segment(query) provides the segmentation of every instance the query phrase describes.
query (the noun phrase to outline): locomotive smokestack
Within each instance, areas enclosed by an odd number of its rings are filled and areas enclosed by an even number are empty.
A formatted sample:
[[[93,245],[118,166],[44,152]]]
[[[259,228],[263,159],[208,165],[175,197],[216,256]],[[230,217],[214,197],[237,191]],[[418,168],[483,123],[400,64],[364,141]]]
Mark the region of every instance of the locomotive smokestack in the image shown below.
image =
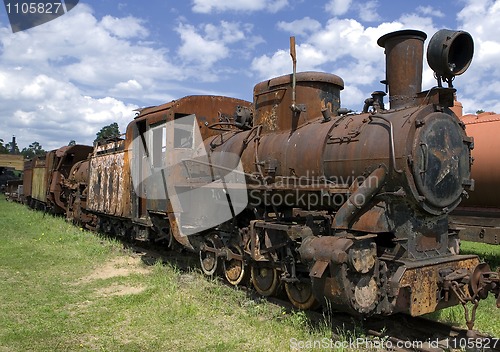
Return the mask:
[[[389,96],[390,108],[394,109],[406,107],[413,105],[417,93],[421,92],[422,86],[423,44],[427,36],[424,32],[413,30],[401,30],[384,35],[378,39],[377,44],[385,49],[386,59],[386,78],[385,82],[389,88]]]
[[[13,154],[17,153],[16,152],[16,140],[15,136],[12,137],[11,148],[10,153]]]

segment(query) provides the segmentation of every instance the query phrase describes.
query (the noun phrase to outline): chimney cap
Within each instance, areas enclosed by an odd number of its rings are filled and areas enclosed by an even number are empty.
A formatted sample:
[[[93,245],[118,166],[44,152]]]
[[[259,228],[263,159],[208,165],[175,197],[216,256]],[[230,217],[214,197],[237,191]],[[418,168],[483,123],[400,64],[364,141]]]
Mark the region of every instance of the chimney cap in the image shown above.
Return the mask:
[[[421,31],[417,30],[413,30],[409,29],[410,30],[401,30],[389,33],[386,34],[382,36],[377,40],[377,44],[381,47],[385,48],[386,42],[391,39],[397,37],[406,37],[409,39],[419,39],[423,41],[427,38],[427,34]]]

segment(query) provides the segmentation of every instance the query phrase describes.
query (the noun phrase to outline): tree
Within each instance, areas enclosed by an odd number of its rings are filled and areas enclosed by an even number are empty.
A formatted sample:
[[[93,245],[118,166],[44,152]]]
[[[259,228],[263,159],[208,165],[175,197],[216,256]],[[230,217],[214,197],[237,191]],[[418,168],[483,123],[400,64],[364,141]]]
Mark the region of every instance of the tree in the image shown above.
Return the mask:
[[[478,115],[485,112],[484,110],[480,109],[481,110],[477,110],[476,113]]]
[[[30,159],[36,156],[46,155],[45,154],[46,152],[42,147],[39,142],[36,141],[32,143],[26,149],[26,147],[22,149],[21,153],[25,158]]]
[[[95,143],[99,141],[108,139],[112,138],[116,138],[120,136],[121,132],[120,134],[118,124],[115,122],[111,124],[103,127],[96,135],[94,142]]]
[[[13,142],[7,143],[5,146],[6,150],[7,148],[7,153],[14,154],[18,154],[20,153],[19,148],[16,142],[14,140]]]
[[[76,141],[75,140],[71,140],[68,144],[68,146],[75,146],[76,145]]]
[[[4,143],[3,139],[0,139],[0,154],[8,154],[9,152],[9,151],[3,143]]]

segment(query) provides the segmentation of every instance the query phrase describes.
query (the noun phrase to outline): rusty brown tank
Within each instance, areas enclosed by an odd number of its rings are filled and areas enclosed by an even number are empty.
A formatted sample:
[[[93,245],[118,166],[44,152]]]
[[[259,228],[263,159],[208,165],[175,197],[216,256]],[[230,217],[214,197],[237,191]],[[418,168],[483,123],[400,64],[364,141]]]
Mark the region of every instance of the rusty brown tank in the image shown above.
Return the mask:
[[[456,101],[455,110],[466,127],[467,134],[474,138],[474,148],[471,154],[474,160],[472,168],[472,177],[474,181],[474,190],[469,192],[467,198],[463,200],[459,207],[452,215],[452,225],[460,229],[460,237],[465,240],[483,242],[491,244],[500,244],[500,197],[497,191],[500,184],[500,166],[499,159],[500,141],[497,136],[500,129],[500,115],[490,112],[462,115],[462,105]]]

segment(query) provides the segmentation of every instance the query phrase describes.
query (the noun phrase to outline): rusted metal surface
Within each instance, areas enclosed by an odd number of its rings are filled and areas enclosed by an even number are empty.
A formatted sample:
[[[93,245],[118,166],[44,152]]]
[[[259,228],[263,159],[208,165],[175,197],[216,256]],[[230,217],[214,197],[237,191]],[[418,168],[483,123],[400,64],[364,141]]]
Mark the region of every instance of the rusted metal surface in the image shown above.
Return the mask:
[[[125,212],[126,209],[125,204],[129,198],[130,189],[125,188],[124,175],[123,171],[125,155],[124,148],[125,144],[125,140],[119,140],[96,146],[90,160],[90,172],[88,190],[87,206],[89,210],[112,216],[121,217],[129,217],[132,215]]]
[[[378,276],[379,270],[375,247],[368,241],[354,244],[356,241],[333,237],[323,237],[305,241],[301,248],[301,257],[307,259],[308,255],[302,256],[302,254],[311,253],[311,249],[320,245],[322,248],[317,248],[312,252],[317,252],[316,260],[313,265],[310,274],[312,281],[312,289],[317,299],[324,304],[328,301],[334,309],[339,309],[356,314],[365,314],[370,315],[381,311],[380,305],[387,295],[381,288]]]
[[[69,192],[68,202],[67,203],[66,216],[68,220],[82,225],[91,229],[95,228],[96,217],[87,212],[87,197],[88,193],[89,171],[90,160],[83,160],[74,164],[69,173],[68,177],[64,183],[63,188]]]
[[[350,196],[347,200],[337,212],[334,218],[332,226],[339,229],[348,229],[351,223],[358,213],[358,211],[367,205],[384,184],[388,172],[385,167],[379,167],[370,174],[363,182]]]
[[[207,95],[203,96],[187,96],[162,105],[142,109],[134,121],[127,127],[132,129],[134,124],[139,124],[143,121],[147,121],[147,124],[150,125],[161,122],[171,121],[184,116],[195,114],[199,123],[200,131],[203,139],[220,134],[217,130],[208,128],[214,124],[227,121],[233,117],[237,106],[252,107],[251,103],[247,101],[239,99],[221,96],[211,96]]]
[[[450,227],[459,232],[460,239],[468,241],[481,242],[496,245],[500,245],[500,210],[489,208],[459,207],[458,209],[450,214]]]
[[[342,79],[336,75],[316,72],[302,72],[296,74],[296,105],[298,110],[294,112],[290,108],[293,102],[291,82],[292,84],[292,75],[287,75],[279,77],[257,84],[254,88],[255,124],[263,126],[263,132],[277,132],[286,130],[295,129],[309,121],[316,118],[321,115],[321,110],[328,110],[332,116],[337,115],[337,112],[340,107],[340,92],[344,87],[344,83]],[[314,104],[310,103],[314,100]]]
[[[297,259],[278,250],[288,240],[302,239],[300,262],[309,264],[315,294],[318,299],[328,298],[336,308],[364,314],[390,314],[403,308],[415,315],[459,302],[435,296],[440,286],[440,270],[473,269],[478,261],[477,257],[457,257],[458,241],[454,233],[449,231],[447,214],[456,207],[472,184],[470,175],[472,142],[456,118],[445,109],[453,104],[453,89],[443,88],[421,93],[421,81],[424,33],[416,31],[401,31],[382,37],[379,43],[386,48],[389,86],[391,94],[391,110],[385,110],[379,98],[372,100],[363,114],[337,114],[338,107],[329,113],[322,113],[321,85],[336,86],[330,82],[313,82],[311,73],[297,74],[297,86],[310,86],[309,95],[303,93],[301,102],[298,88],[295,110],[292,97],[293,76],[288,75],[258,84],[254,90],[255,116],[253,129],[222,134],[206,145],[214,152],[239,154],[249,181],[249,189],[258,201],[253,206],[272,219],[250,221],[248,232],[250,239],[248,253],[256,263],[257,286],[267,294],[264,283],[274,283],[276,275],[286,282],[298,282],[300,275],[293,274],[299,269],[288,264]],[[293,234],[278,220],[301,223],[299,218],[290,218],[290,207],[298,207],[321,219],[321,210],[333,211],[333,217],[324,215],[322,221],[332,226],[319,232],[323,237],[307,236],[305,231]],[[356,245],[335,255],[339,238],[356,239]],[[336,206],[328,201],[338,190],[341,196]],[[353,283],[353,270],[363,274],[363,279]],[[410,282],[420,275],[428,277],[417,284]],[[305,194],[316,196],[315,200],[300,201]],[[376,174],[371,185],[365,184],[372,173]],[[404,288],[394,293],[402,279]],[[391,288],[387,284],[390,280],[396,284]],[[378,238],[375,245],[370,236]]]
[[[403,30],[384,35],[377,42],[379,46],[385,48],[386,60],[386,83],[389,89],[389,94],[390,108],[395,109],[414,105],[414,101],[417,93],[421,91],[422,80],[423,50],[423,43],[427,36],[426,34],[420,31],[412,30]]]
[[[455,305],[459,303],[458,298],[450,293],[448,301],[444,300],[444,293],[443,288],[440,284],[440,271],[447,270],[467,269],[472,273],[474,269],[479,263],[479,258],[476,256],[456,256],[439,260],[438,259],[409,263],[401,267],[392,280],[395,287],[399,287],[396,306],[396,311],[405,312],[414,316],[422,315],[428,313],[450,306]]]
[[[70,176],[70,171],[74,164],[79,162],[88,158],[93,149],[91,146],[81,145],[74,145],[72,146],[65,146],[47,153],[46,158],[47,179],[48,185],[47,201],[49,209],[54,213],[63,213],[66,211],[69,194],[63,190],[66,179]]]

